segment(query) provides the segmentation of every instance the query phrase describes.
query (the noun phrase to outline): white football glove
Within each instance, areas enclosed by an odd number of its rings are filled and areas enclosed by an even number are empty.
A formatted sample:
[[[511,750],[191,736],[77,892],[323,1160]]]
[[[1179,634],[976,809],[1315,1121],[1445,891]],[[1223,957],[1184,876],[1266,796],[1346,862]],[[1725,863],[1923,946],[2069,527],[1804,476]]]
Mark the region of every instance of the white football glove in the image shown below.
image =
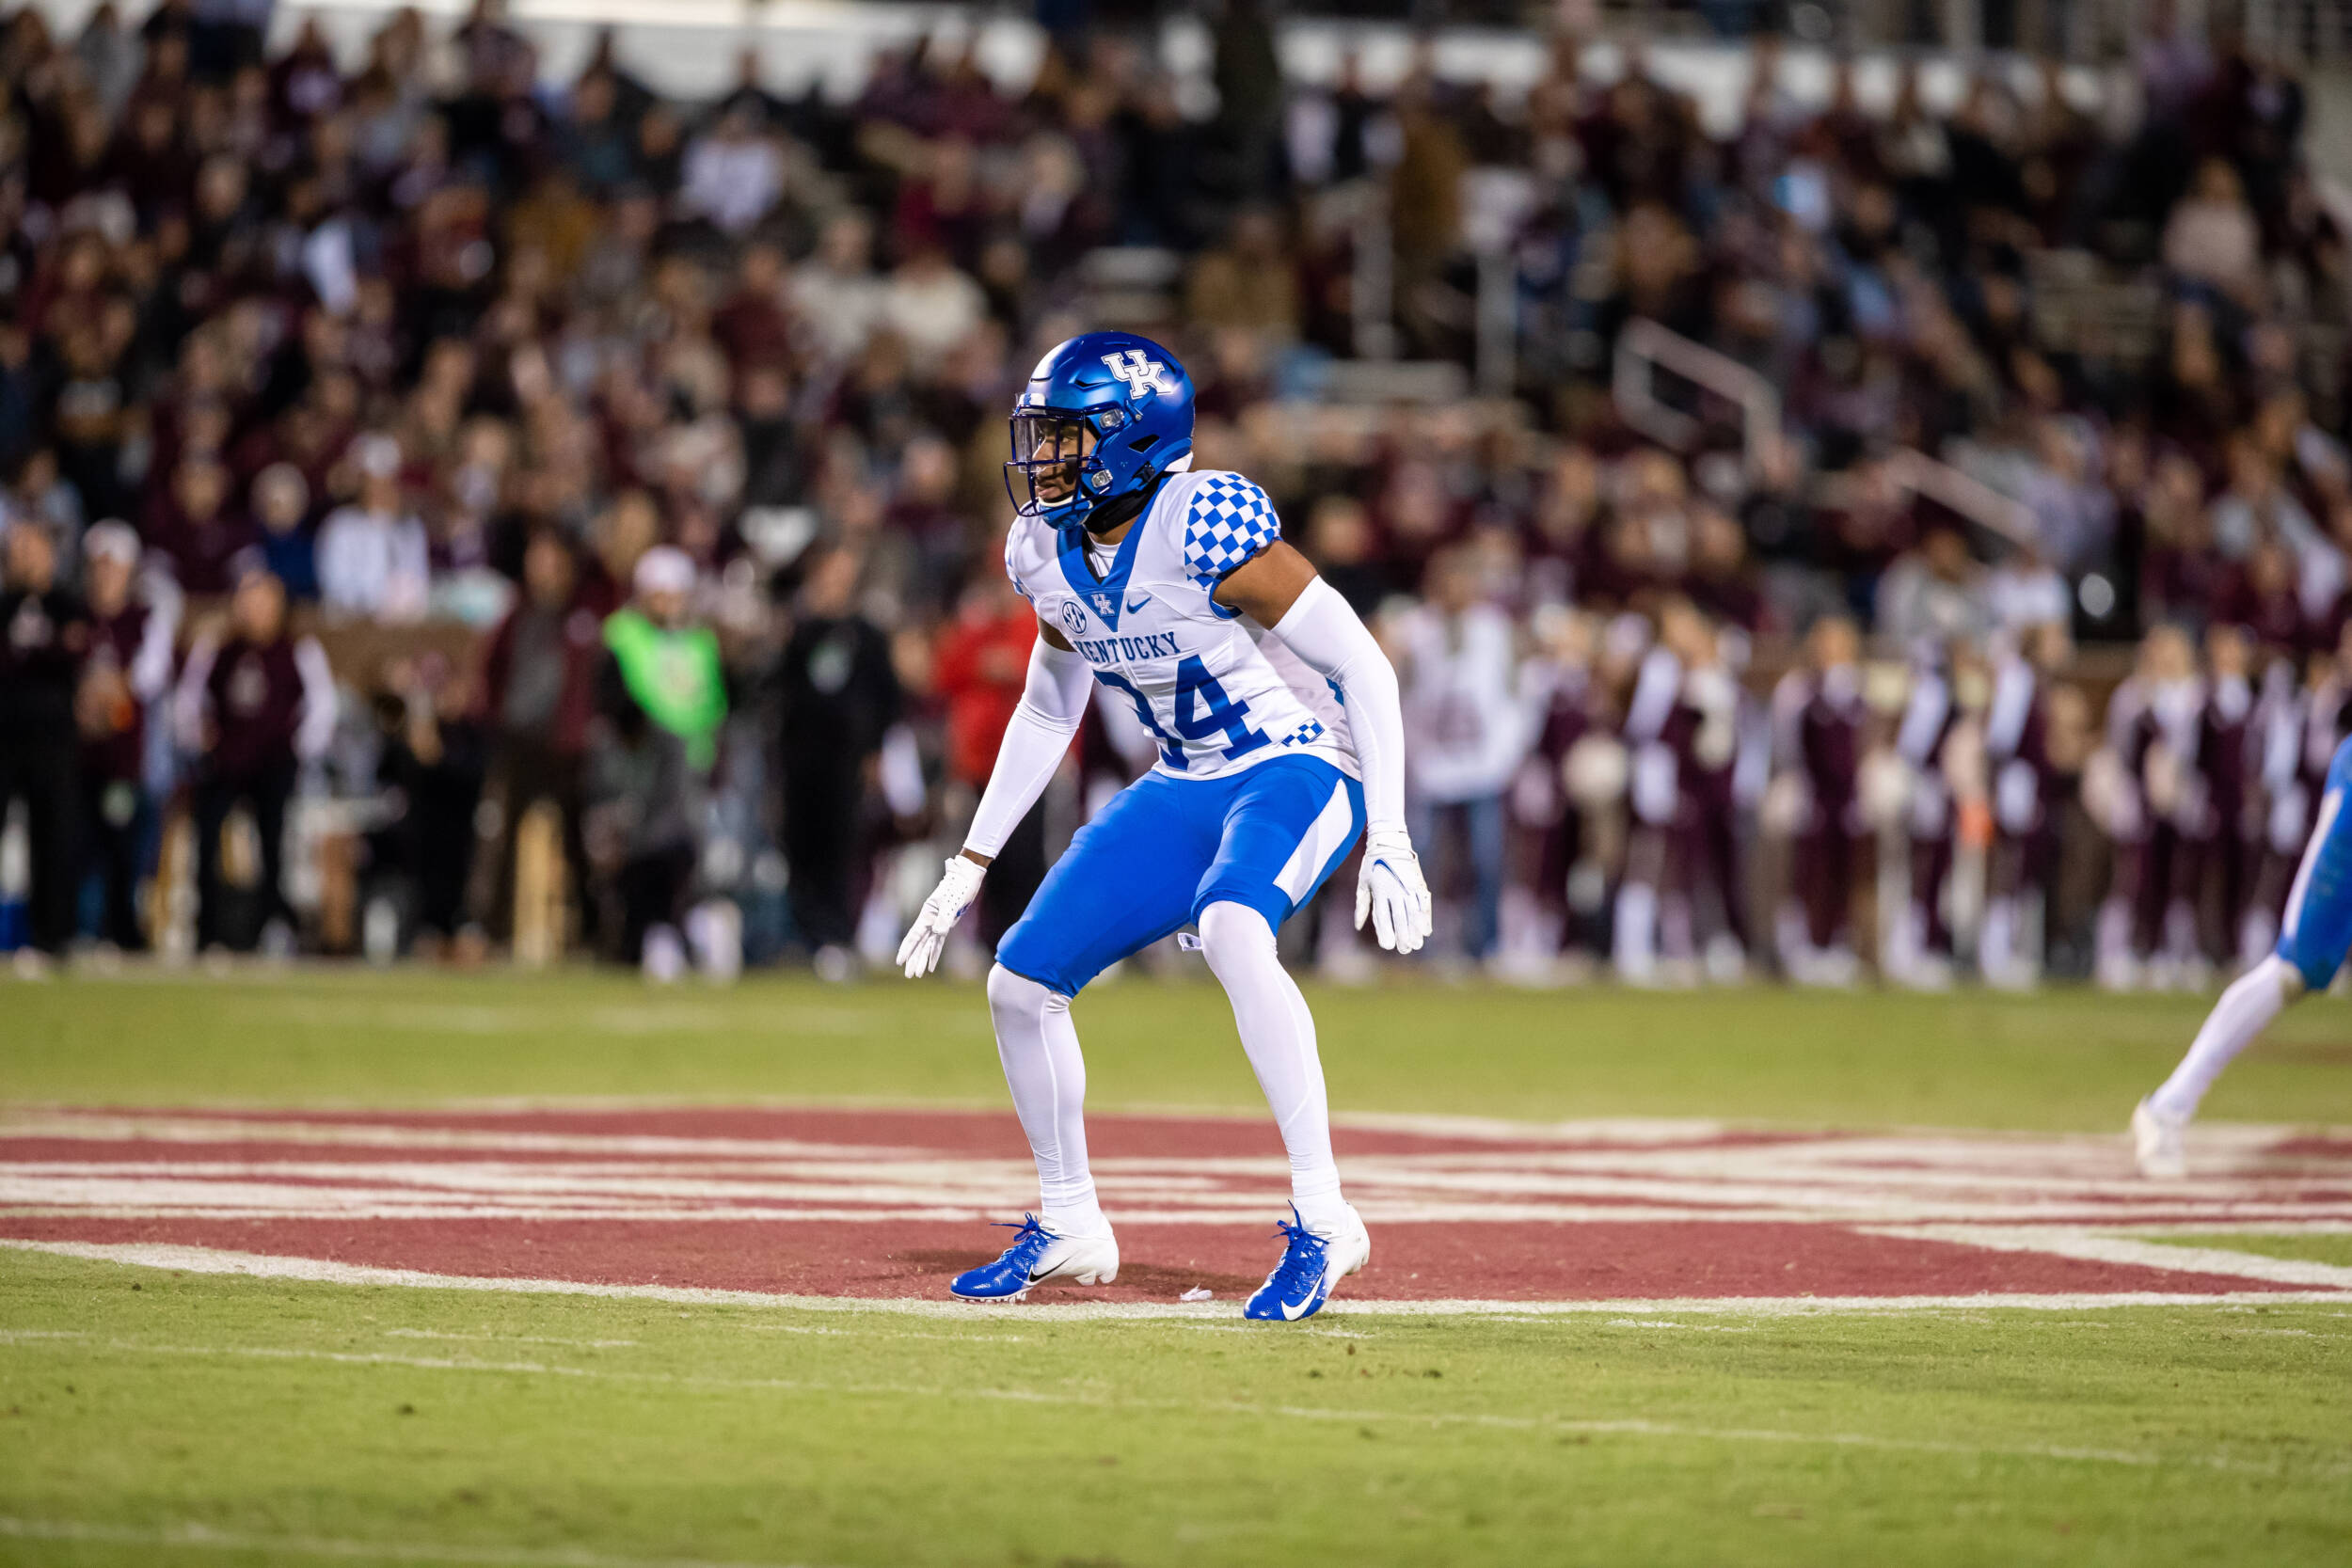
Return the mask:
[[[1407,833],[1400,828],[1368,832],[1360,867],[1355,911],[1355,926],[1361,930],[1369,914],[1380,945],[1403,956],[1422,947],[1433,929],[1432,899]]]
[[[898,950],[897,960],[909,979],[920,977],[935,968],[953,927],[976,899],[985,875],[985,867],[960,854],[947,858],[943,878],[927,899]]]

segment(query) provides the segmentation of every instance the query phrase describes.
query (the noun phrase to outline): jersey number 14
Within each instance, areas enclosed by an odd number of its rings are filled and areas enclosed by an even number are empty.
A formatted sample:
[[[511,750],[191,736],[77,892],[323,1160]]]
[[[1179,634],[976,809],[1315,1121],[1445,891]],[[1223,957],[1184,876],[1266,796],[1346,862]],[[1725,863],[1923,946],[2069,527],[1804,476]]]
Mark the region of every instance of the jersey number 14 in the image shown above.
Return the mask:
[[[1159,723],[1148,700],[1130,681],[1111,671],[1097,671],[1098,679],[1124,692],[1133,703],[1138,718],[1157,741],[1165,764],[1182,771],[1187,767],[1179,740],[1204,740],[1221,733],[1229,742],[1221,751],[1225,759],[1236,759],[1268,744],[1268,736],[1248,725],[1247,704],[1233,702],[1197,656],[1187,656],[1178,664],[1173,720],[1179,735],[1171,736]]]

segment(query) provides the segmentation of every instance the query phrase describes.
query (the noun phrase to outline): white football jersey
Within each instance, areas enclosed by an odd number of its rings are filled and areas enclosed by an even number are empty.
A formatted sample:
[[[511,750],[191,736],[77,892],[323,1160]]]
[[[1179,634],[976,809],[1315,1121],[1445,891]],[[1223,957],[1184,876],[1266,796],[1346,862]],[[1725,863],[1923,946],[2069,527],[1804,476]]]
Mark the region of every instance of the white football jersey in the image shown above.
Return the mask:
[[[1201,471],[1172,473],[1119,546],[1109,569],[1098,576],[1078,530],[1061,531],[1035,519],[1016,518],[1006,540],[1007,571],[1014,586],[1090,665],[1097,681],[1129,702],[1159,748],[1155,771],[1184,778],[1215,778],[1279,756],[1308,752],[1359,776],[1336,690],[1264,628],[1211,598],[1221,579],[1279,538],[1279,522],[1263,488],[1235,473]]]

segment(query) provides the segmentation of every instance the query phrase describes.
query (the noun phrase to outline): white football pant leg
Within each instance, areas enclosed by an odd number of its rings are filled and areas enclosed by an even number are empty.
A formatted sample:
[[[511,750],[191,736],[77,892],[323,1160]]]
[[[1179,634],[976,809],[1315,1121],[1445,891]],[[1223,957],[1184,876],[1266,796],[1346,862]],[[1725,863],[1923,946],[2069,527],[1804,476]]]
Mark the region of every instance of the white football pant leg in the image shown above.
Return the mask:
[[[1060,1235],[1091,1236],[1107,1233],[1089,1166],[1083,1113],[1086,1081],[1085,1065],[1070,1013],[1070,999],[998,965],[990,971],[987,991],[1001,1062],[1015,1108],[1030,1144],[1040,1177],[1042,1222]]]
[[[1229,996],[1243,1046],[1274,1116],[1290,1159],[1294,1199],[1304,1225],[1318,1230],[1345,1222],[1346,1210],[1330,1142],[1327,1102],[1313,1020],[1301,993],[1279,962],[1274,931],[1258,910],[1221,900],[1203,909],[1199,923],[1203,955]]]

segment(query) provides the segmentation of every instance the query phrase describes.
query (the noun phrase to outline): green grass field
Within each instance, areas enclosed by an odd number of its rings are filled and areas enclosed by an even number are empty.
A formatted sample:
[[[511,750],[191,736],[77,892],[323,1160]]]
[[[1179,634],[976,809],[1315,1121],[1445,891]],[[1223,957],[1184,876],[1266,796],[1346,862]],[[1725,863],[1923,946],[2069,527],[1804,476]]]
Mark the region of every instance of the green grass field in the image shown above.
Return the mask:
[[[1213,1321],[1066,1322],[1015,1308],[933,1315],[302,1284],[189,1275],[0,1249],[0,1563],[380,1562],[1239,1565],[1272,1563],[2331,1563],[2352,1561],[2352,1305],[1746,1316],[1721,1312],[1459,1319],[1325,1314],[1295,1331]],[[841,990],[784,979],[660,994],[600,974],[528,979],[301,972],[226,980],[72,981],[0,990],[0,1101],[29,1103],[407,1105],[518,1096],[1003,1103],[977,988],[876,983]],[[1519,1117],[1716,1117],[1758,1123],[2111,1131],[2172,1061],[2203,1009],[2198,998],[1558,993],[1400,986],[1313,994],[1335,1108]],[[1079,1004],[1095,1106],[1254,1109],[1257,1095],[1214,988],[1128,981]],[[2352,1125],[2352,1010],[2322,1001],[2295,1011],[2214,1093],[2210,1117]],[[2342,1237],[2217,1233],[2167,1239],[2322,1262],[2346,1262]]]

